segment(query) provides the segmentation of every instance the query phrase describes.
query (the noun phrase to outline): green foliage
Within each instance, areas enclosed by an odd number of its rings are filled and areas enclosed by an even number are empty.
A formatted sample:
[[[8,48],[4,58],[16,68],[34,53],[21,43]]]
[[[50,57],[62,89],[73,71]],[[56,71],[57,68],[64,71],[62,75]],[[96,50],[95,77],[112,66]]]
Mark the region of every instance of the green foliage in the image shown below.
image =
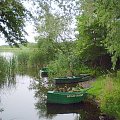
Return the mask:
[[[80,66],[79,64],[79,69],[75,71],[78,71],[78,75],[81,74],[89,74],[93,76],[96,76],[97,74],[97,70],[90,68],[89,67],[84,65],[85,64],[81,64]]]
[[[41,56],[42,60],[41,58],[42,61],[46,61],[47,64],[50,61],[55,59],[55,54],[57,53],[58,49],[57,47],[59,43],[57,43],[57,39],[59,35],[63,31],[64,27],[65,25],[66,27],[65,21],[64,23],[63,18],[57,15],[55,15],[51,13],[49,7],[48,9],[48,5],[46,5],[46,9],[42,9],[44,10],[44,14],[43,16],[39,16],[39,24],[37,24],[36,30],[37,28],[38,36],[37,35],[36,39],[38,46]]]
[[[77,42],[76,40],[77,46],[76,51],[78,52],[75,52],[79,55],[83,62],[83,64],[85,60],[87,62],[92,61],[90,62],[94,61],[97,57],[102,56],[106,54],[107,54],[107,52],[104,47],[102,43],[102,40],[105,38],[106,34],[106,28],[103,26],[98,24],[100,23],[96,20],[90,24],[90,23],[86,22],[90,19],[87,17],[83,14],[84,15],[82,15],[77,18],[78,24],[78,28],[79,34]]]
[[[15,77],[15,76],[17,72],[17,65],[16,56],[11,57],[8,61],[9,63],[7,68],[7,72],[6,76],[8,81],[9,81],[9,84],[16,84]]]
[[[7,38],[6,43],[7,41],[9,45],[13,45],[18,46],[18,42],[23,43],[23,44],[26,43],[26,39],[24,38],[24,34],[26,34],[25,29],[24,31],[25,22],[25,18],[29,16],[27,15],[30,15],[30,13],[26,10],[21,1],[17,0],[4,0],[0,1],[0,32],[5,36],[3,37]]]
[[[47,3],[45,3],[41,1],[40,3],[40,7],[42,10],[41,9],[42,14],[39,16],[38,20],[38,24],[36,25],[36,29],[38,33],[38,37],[36,37],[36,41],[47,39],[50,42],[60,41],[59,40],[60,38],[62,33],[64,32],[62,31],[65,31],[68,25],[68,21],[67,17],[65,18],[62,16],[53,12],[51,12],[51,5],[50,7],[49,2]]]
[[[4,81],[6,79],[8,67],[8,62],[4,57],[0,56],[0,82]]]
[[[112,54],[113,58],[112,56],[113,68],[115,68],[116,63],[117,59],[119,56],[120,51],[119,47],[120,49],[119,43],[120,45],[120,33],[119,35],[120,29],[119,30],[120,26],[120,1],[116,0],[112,0],[108,1],[104,0],[102,1],[97,1],[97,4],[96,2],[97,9],[96,13],[98,17],[100,22],[104,25],[106,25],[107,29],[107,34],[106,38],[103,42],[109,53]]]
[[[101,78],[97,79],[95,83],[93,83],[93,87],[90,91],[89,89],[89,93],[90,93],[96,96],[98,101],[99,101],[100,105],[102,111],[106,112],[108,114],[115,116],[119,119],[120,119],[120,103],[119,105],[120,101],[120,90],[119,88],[120,84],[120,80],[119,75],[120,77],[120,71],[118,71],[116,76],[115,76],[112,74],[110,74],[106,76],[100,77]]]
[[[38,44],[38,49],[40,53],[42,58],[43,58],[43,61],[46,61],[47,64],[50,60],[54,60],[55,56],[55,54],[57,51],[55,45],[55,43],[49,39],[45,38],[41,39],[39,39]],[[42,60],[42,59],[41,58],[41,60]]]
[[[120,48],[119,44],[120,40],[119,27],[120,29],[120,23],[119,19],[120,15],[120,1],[116,0],[101,0],[103,1],[95,0],[97,1],[91,0],[84,0],[86,1],[81,1],[81,6],[82,14],[77,18],[78,24],[79,37],[78,40],[78,46],[80,49],[80,55],[85,56],[89,55],[91,57],[87,59],[96,58],[98,57],[96,56],[101,56],[101,55],[109,53],[111,55],[111,59],[113,64],[113,68],[115,68],[116,62],[120,54]],[[94,54],[95,49],[96,47],[102,49],[101,51],[97,50],[99,51],[96,50],[96,54]],[[90,53],[87,51],[91,51]],[[86,54],[87,53],[89,54]]]
[[[99,98],[103,92],[104,88],[103,85],[104,87],[105,76],[100,76],[102,77],[97,78],[97,80],[92,84],[93,88],[89,90],[89,93],[95,95],[99,101],[100,98]]]
[[[70,74],[69,71],[68,66],[68,62],[66,56],[64,54],[60,53],[57,60],[51,61],[48,66],[50,70],[51,70],[53,71],[49,74],[53,75],[51,76],[54,77],[66,76]]]
[[[17,70],[16,67],[16,58],[14,57],[9,60],[9,61],[5,58],[1,56],[0,57],[0,87],[9,81],[8,86],[11,84],[14,84],[15,83],[14,78],[15,80],[15,75],[17,71],[15,70]]]
[[[22,51],[18,53],[17,52],[17,57],[18,65],[27,65],[28,64],[29,56],[29,52]]]
[[[58,53],[60,54],[58,55],[56,60],[49,62],[48,66],[49,68],[52,72],[50,74],[51,77],[55,77],[68,76],[78,75],[79,76],[81,74],[86,73],[87,75],[87,73],[91,75],[96,75],[96,70],[94,70],[80,63],[80,60],[75,56],[73,56],[69,55],[71,56],[66,56],[66,54],[64,54],[61,52],[62,53]]]
[[[9,61],[9,71],[15,72],[16,70],[16,64],[17,66],[16,61],[16,57],[14,55]]]
[[[120,100],[120,91],[119,87],[120,85],[120,81],[118,77],[117,76],[114,80],[113,78],[114,82],[113,81],[112,82],[110,78],[106,78],[110,80],[104,85],[107,85],[105,87],[105,91],[103,92],[103,96],[101,100],[102,105],[101,103],[101,109],[108,113],[109,114],[111,114],[118,117],[119,119],[120,117],[120,104],[119,106]]]
[[[42,67],[47,64],[47,58],[46,60],[47,57],[44,51],[39,51],[38,49],[36,50],[31,52],[30,54],[29,61],[29,65],[32,67],[36,67],[40,69]]]

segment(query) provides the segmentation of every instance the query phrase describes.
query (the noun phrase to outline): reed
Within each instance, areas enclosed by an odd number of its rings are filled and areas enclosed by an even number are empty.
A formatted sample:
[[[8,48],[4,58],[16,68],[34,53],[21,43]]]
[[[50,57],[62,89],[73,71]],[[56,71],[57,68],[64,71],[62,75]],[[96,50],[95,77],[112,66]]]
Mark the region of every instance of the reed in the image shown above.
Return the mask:
[[[17,62],[19,62],[16,64],[23,65],[28,65],[29,55],[30,55],[29,52],[23,51],[20,52],[16,54],[17,58]]]
[[[30,55],[29,62],[29,64],[30,66],[35,68],[35,67],[40,69],[43,65],[44,63],[45,65],[46,60],[44,58],[44,54],[42,54],[42,52],[38,50],[33,50]]]
[[[8,66],[7,75],[8,80],[11,81],[16,78],[15,77],[15,76],[17,72],[17,68],[16,63],[17,63],[16,58],[16,56],[12,56],[14,57],[10,58]]]
[[[0,81],[4,81],[6,78],[8,67],[8,62],[4,57],[0,56]]]

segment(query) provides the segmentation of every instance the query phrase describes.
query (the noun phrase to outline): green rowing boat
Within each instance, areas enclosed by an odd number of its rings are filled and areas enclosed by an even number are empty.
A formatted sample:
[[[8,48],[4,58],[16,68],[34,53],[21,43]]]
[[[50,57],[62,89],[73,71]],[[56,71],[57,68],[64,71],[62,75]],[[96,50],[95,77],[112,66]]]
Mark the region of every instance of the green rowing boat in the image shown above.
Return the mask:
[[[55,82],[55,84],[64,84],[75,83],[87,81],[91,79],[91,76],[87,74],[82,74],[79,76],[66,77],[54,78]]]
[[[82,89],[81,91],[77,92],[64,92],[52,91],[48,91],[47,94],[47,103],[52,103],[65,104],[78,103],[85,100],[86,96],[87,96],[87,92],[88,88],[86,89]]]
[[[40,72],[40,78],[44,77],[48,77],[48,69],[49,68],[45,67],[41,69]]]

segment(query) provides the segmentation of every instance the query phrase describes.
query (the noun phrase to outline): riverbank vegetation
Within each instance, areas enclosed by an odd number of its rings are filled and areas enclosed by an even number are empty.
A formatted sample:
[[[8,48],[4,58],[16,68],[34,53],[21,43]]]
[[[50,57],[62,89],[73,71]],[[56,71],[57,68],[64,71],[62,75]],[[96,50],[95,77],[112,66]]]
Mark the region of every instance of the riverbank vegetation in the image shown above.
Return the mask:
[[[3,78],[1,79],[0,80],[0,82],[4,82],[7,74],[8,62],[7,60],[2,57],[0,57],[0,78]]]
[[[91,94],[97,97],[95,98],[98,103],[99,103],[101,110],[109,115],[113,116],[117,116],[115,117],[119,120],[120,116],[120,103],[119,105],[120,101],[120,71],[117,71],[117,73],[112,73],[102,76],[98,78],[97,79],[95,83],[93,83],[93,88],[88,92]]]
[[[34,44],[28,44],[28,47],[21,46],[18,48],[0,47],[1,50],[13,50],[17,56],[17,60],[16,65],[17,63],[19,70],[23,66],[27,66],[28,69],[32,69],[37,68],[38,72],[42,67],[48,67],[50,71],[48,75],[52,78],[54,77],[67,76],[78,75],[82,73],[87,73],[97,78],[93,85],[94,87],[90,91],[91,94],[96,96],[96,98],[100,105],[101,110],[109,114],[114,116],[120,120],[120,92],[119,88],[120,84],[120,70],[119,72],[120,66],[120,26],[120,2],[117,0],[105,0],[101,1],[97,0],[96,1],[92,0],[86,0],[75,3],[71,7],[72,0],[65,6],[62,2],[59,4],[59,8],[61,5],[61,9],[66,8],[62,14],[58,14],[55,12],[50,12],[52,11],[51,7],[51,3],[47,2],[45,3],[41,1],[40,6],[42,14],[38,17],[38,21],[36,25],[36,30],[39,35],[35,37],[36,43]],[[70,26],[72,24],[72,20],[73,14],[76,19],[76,29],[77,33],[74,39],[69,36],[72,34]],[[74,8],[75,6],[77,11],[75,11],[72,13],[68,13],[69,10]],[[24,68],[19,71],[24,71]],[[80,14],[75,14],[80,12]]]

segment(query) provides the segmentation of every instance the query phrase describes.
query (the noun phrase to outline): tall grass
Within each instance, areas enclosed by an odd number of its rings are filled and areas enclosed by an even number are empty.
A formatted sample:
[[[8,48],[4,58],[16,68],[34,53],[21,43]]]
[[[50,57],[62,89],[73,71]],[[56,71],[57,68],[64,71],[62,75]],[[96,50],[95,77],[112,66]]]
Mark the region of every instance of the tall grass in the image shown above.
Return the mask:
[[[8,66],[7,70],[8,68],[7,73],[7,78],[9,82],[14,82],[16,73],[17,73],[16,62],[16,56],[12,56],[14,57],[10,58]]]
[[[110,74],[106,76],[101,77],[98,79],[97,80],[93,85],[94,86],[93,89],[92,88],[89,92],[94,95],[95,95],[97,100],[99,101],[101,110],[105,112],[110,115],[114,116],[119,120],[120,120],[120,71],[118,71],[116,76],[115,76],[112,74]]]
[[[16,54],[17,58],[17,61],[19,65],[28,65],[29,56],[29,52],[23,51],[20,52]]]
[[[16,69],[15,62],[15,58],[14,57],[9,60],[9,61],[4,57],[1,56],[0,59],[0,89],[2,86],[3,88],[5,84],[6,87],[6,84],[8,88],[9,87],[12,85],[16,84],[15,79]]]
[[[27,73],[27,69],[29,69],[29,64],[28,64],[30,52],[29,52],[25,50],[21,50],[21,51],[15,53],[16,58],[15,61],[16,65],[15,63],[16,67],[16,72],[21,75],[25,75]]]
[[[8,67],[8,62],[4,57],[0,56],[0,82],[4,81],[6,79]]]
[[[17,73],[21,75],[27,75],[25,74],[32,76],[30,77],[34,77],[38,76],[39,70],[40,70],[42,65],[44,64],[45,60],[42,60],[43,57],[42,56],[40,53],[41,52],[37,50],[39,49],[31,49],[30,51],[22,50],[18,52],[14,53],[16,54],[16,63]]]
[[[37,50],[35,50],[30,53],[29,64],[30,66],[36,68],[41,69],[39,68],[43,67],[44,64],[46,64],[45,55],[43,54],[44,53],[40,51],[36,49]]]

